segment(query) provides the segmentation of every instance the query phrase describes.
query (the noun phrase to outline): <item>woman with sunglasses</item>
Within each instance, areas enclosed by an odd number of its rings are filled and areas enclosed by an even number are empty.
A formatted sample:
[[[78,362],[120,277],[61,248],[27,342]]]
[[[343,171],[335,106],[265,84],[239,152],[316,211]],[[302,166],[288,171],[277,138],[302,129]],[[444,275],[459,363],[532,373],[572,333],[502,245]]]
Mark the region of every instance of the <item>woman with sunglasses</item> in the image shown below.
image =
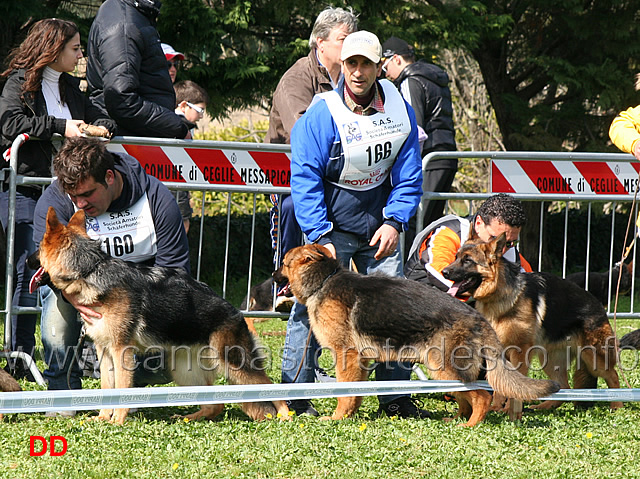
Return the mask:
[[[1,75],[7,79],[0,98],[0,146],[3,151],[8,150],[15,138],[24,132],[34,140],[25,143],[19,150],[17,174],[34,177],[50,177],[52,157],[64,138],[82,135],[81,129],[87,124],[99,125],[106,136],[115,131],[115,122],[89,101],[79,87],[80,80],[70,75],[75,69],[79,60],[83,57],[78,27],[72,22],[58,19],[43,19],[33,25],[24,41],[9,54],[8,67]],[[41,193],[41,186],[19,185],[16,196],[15,262],[16,268],[14,305],[35,306],[36,296],[28,293],[28,285],[31,275],[25,264],[25,259],[36,249],[33,240],[33,215],[36,202]],[[12,350],[22,349],[29,354],[33,353],[36,316],[29,314],[12,317],[12,331],[11,346]],[[1,192],[0,197],[0,219],[5,230],[8,222],[8,192]],[[30,377],[23,364],[17,363],[13,372],[16,377]]]

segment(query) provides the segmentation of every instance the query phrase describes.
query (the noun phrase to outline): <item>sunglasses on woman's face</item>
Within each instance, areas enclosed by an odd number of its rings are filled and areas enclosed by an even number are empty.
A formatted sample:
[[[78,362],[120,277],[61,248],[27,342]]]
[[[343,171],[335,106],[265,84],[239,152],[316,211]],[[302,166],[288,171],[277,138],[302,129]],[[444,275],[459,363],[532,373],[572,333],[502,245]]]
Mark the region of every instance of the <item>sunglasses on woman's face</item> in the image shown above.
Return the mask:
[[[180,64],[180,62],[178,61],[168,61],[167,64],[167,68],[169,68],[169,69],[173,67],[177,69],[179,68]]]

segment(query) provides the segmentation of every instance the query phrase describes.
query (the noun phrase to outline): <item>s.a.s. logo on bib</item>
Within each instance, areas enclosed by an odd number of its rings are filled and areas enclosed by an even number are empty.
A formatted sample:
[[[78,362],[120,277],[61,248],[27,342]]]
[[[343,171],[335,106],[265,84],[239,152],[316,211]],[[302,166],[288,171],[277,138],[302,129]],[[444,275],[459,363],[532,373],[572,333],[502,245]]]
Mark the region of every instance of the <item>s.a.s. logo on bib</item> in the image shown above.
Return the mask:
[[[348,144],[354,141],[362,141],[362,134],[358,122],[352,122],[350,123],[343,124],[343,128],[345,133],[345,137]]]

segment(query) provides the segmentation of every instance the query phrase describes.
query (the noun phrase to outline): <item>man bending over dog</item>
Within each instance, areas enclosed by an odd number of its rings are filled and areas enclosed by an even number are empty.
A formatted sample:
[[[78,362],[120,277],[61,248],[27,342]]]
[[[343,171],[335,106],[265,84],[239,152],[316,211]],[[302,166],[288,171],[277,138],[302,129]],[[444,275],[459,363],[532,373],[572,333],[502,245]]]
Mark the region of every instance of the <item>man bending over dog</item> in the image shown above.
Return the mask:
[[[53,162],[54,174],[58,177],[39,199],[35,209],[34,226],[34,240],[38,245],[44,236],[48,208],[52,206],[61,222],[66,224],[77,209],[83,209],[88,217],[87,231],[90,236],[101,241],[103,248],[110,256],[138,263],[190,270],[188,241],[177,204],[168,189],[157,179],[147,175],[138,161],[128,154],[108,152],[104,143],[86,138],[73,138],[66,141]],[[74,348],[78,342],[82,324],[77,318],[77,313],[96,318],[101,317],[94,310],[80,305],[71,297],[62,297],[61,293],[47,286],[41,286],[40,291],[42,302],[41,331],[47,368],[43,373],[50,390],[81,389],[81,372],[76,361],[72,361]],[[160,374],[153,375],[139,368],[136,372],[136,383],[140,385],[170,382]],[[73,412],[65,411],[63,415],[73,415]],[[66,378],[71,367],[69,383]]]
[[[295,124],[292,131],[291,191],[296,217],[308,243],[316,243],[326,246],[334,257],[347,267],[352,259],[359,272],[366,274],[377,272],[393,276],[402,276],[402,261],[398,243],[399,236],[416,210],[422,194],[421,159],[414,111],[390,81],[376,79],[381,73],[381,46],[377,37],[370,32],[360,31],[346,36],[341,53],[343,78],[333,91],[319,94],[308,110]],[[313,382],[315,362],[319,347],[314,337],[310,338],[309,347],[305,347],[309,331],[307,307],[296,301],[289,318],[282,365],[282,383]],[[379,409],[390,415],[406,417],[426,417],[429,413],[420,409],[406,396],[381,396]],[[389,363],[376,365],[376,379],[410,379],[411,365]],[[299,413],[319,415],[308,401],[292,401],[289,407]]]
[[[447,292],[453,283],[442,276],[442,270],[453,262],[460,247],[469,239],[478,238],[486,242],[505,232],[507,241],[504,258],[521,266],[522,271],[531,272],[532,268],[517,249],[518,237],[521,229],[526,222],[526,214],[520,201],[505,193],[500,193],[490,197],[482,204],[475,215],[470,218],[464,218],[454,215],[447,215],[431,223],[416,237],[410,250],[404,269],[406,278],[429,284],[443,291]]]

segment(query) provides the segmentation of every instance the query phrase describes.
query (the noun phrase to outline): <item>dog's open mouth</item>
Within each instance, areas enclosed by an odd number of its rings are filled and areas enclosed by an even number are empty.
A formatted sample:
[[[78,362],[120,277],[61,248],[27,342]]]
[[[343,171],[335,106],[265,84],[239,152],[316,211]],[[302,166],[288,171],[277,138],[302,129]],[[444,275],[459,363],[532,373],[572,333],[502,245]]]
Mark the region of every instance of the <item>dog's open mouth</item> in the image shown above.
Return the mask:
[[[41,265],[31,279],[29,283],[29,293],[33,294],[40,286],[48,282],[48,274]]]
[[[290,287],[290,283],[288,283],[285,285],[278,291],[277,296],[284,296],[289,297],[293,296],[293,293],[291,291]]]
[[[447,292],[451,296],[459,298],[465,298],[471,295],[474,290],[478,287],[480,283],[480,279],[476,277],[470,277],[458,282],[454,282]]]

